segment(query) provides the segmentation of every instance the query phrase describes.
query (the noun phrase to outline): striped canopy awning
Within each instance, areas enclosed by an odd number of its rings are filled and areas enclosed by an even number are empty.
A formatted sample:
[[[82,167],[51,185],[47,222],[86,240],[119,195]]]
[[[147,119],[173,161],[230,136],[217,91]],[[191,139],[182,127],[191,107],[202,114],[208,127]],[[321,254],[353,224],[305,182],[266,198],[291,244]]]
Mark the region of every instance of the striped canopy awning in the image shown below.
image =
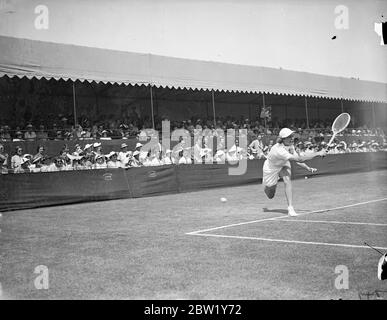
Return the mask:
[[[36,78],[74,80],[96,82],[138,85],[153,85],[157,87],[223,91],[227,92],[268,93],[317,97],[387,103],[387,84],[383,83],[278,69],[263,67],[241,65],[167,57],[150,54],[144,54],[38,41],[0,36],[0,76]]]

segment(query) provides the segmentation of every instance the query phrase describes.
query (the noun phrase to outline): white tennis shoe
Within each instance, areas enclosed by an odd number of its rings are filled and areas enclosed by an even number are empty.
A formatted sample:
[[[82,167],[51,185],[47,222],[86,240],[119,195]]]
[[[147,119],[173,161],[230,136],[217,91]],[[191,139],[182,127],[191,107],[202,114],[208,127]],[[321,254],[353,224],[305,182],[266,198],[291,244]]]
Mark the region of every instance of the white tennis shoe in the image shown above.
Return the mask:
[[[298,216],[298,214],[297,214],[292,206],[289,206],[288,209],[288,215],[291,216]]]

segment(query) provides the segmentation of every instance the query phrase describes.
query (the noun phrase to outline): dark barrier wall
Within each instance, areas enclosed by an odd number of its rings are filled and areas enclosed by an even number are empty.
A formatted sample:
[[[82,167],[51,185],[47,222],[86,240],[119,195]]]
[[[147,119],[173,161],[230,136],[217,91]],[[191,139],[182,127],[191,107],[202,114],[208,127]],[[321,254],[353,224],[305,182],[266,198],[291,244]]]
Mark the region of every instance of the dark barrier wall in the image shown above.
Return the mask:
[[[261,183],[263,160],[252,160],[247,162],[247,172],[243,175],[228,175],[228,164],[186,165],[154,167],[131,168],[126,170],[122,169],[111,169],[76,171],[69,171],[48,173],[12,174],[0,175],[0,211],[28,208],[43,206],[112,199],[142,197],[198,190],[209,188],[241,185],[249,183]],[[309,166],[318,168],[318,174],[334,174],[381,169],[387,169],[387,152],[377,152],[375,153],[362,153],[329,155],[324,158],[316,158],[308,162]],[[294,164],[293,169],[294,178],[307,175],[307,171]]]
[[[9,174],[0,176],[1,185],[0,192],[0,210],[27,208],[49,205],[113,199],[131,197],[130,190],[125,176],[121,170],[86,170],[84,171],[73,171],[30,174]]]

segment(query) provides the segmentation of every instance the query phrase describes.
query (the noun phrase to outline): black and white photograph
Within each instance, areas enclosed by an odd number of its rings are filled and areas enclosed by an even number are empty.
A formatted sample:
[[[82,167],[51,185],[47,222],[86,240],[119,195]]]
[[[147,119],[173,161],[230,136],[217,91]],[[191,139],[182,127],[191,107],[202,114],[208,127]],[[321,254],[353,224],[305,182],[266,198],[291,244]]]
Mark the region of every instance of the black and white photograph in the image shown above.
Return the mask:
[[[387,300],[387,0],[114,0],[0,0],[0,300],[122,300],[142,302],[137,311],[145,318],[212,316],[252,318],[243,302],[299,300]]]

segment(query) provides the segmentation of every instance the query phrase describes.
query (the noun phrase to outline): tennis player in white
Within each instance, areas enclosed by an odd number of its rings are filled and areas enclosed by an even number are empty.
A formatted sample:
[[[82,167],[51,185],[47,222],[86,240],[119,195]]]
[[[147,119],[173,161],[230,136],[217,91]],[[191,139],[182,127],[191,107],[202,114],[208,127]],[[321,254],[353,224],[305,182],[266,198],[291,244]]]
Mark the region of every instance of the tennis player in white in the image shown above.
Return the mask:
[[[327,151],[323,150],[316,152],[311,152],[304,155],[299,155],[295,150],[293,144],[293,137],[294,131],[287,128],[284,128],[280,130],[277,142],[271,149],[263,166],[263,180],[264,190],[269,199],[273,198],[275,194],[278,181],[281,177],[283,179],[285,186],[285,193],[288,205],[288,214],[291,216],[298,216],[293,207],[291,175],[291,168],[290,161],[296,161],[297,164],[311,172],[317,171],[315,168],[311,168],[304,163],[300,163],[305,161],[310,160],[317,156],[325,156]]]

